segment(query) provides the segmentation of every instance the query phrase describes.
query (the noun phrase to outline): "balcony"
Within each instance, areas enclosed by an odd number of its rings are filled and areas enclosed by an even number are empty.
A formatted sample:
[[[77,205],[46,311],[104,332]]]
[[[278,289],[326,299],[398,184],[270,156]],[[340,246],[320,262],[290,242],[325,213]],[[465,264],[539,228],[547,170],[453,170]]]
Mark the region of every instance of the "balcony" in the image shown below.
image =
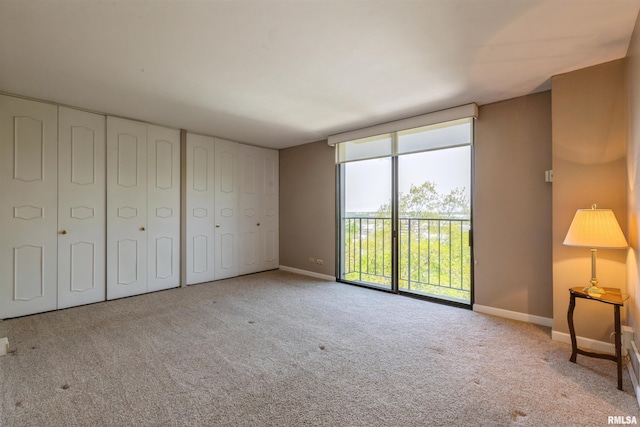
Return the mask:
[[[471,248],[469,240],[470,230],[470,220],[454,218],[399,218],[398,281],[399,290],[469,304],[471,299]],[[392,243],[392,218],[360,216],[350,216],[343,219],[343,279],[391,289]]]

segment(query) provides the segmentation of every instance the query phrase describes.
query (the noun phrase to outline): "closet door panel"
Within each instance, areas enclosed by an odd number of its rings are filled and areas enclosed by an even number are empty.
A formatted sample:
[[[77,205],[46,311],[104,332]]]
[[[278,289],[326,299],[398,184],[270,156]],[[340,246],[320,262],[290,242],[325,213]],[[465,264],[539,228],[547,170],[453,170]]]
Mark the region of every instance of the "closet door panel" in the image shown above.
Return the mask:
[[[238,261],[238,223],[239,219],[238,208],[239,181],[238,148],[239,144],[215,138],[215,249],[215,279],[234,277],[239,274]]]
[[[187,285],[211,281],[215,279],[215,172],[215,149],[214,138],[192,134],[187,134],[186,185],[186,253]]]
[[[240,245],[239,255],[240,263],[240,273],[244,274],[279,268],[279,260],[278,229],[279,225],[278,208],[278,187],[279,183],[278,160],[278,151],[240,145],[240,182],[239,211],[240,219],[239,223]]]
[[[149,125],[148,130],[148,246],[148,291],[155,291],[179,286],[180,245],[180,131]]]
[[[260,247],[259,251],[260,257],[260,270],[278,269],[279,265],[279,152],[272,150],[262,150],[261,182],[260,191],[261,235]]]
[[[140,123],[108,116],[107,121],[107,299],[111,299],[144,293],[147,292],[147,125]]]
[[[105,194],[106,190],[105,156],[106,152],[106,120],[104,116],[62,107],[59,107],[59,129],[58,144],[59,148],[58,209],[58,308],[64,308],[106,300],[105,282],[106,218]]]
[[[260,213],[261,185],[261,179],[264,173],[264,164],[261,157],[261,150],[255,147],[240,144],[239,151],[240,163],[239,230],[239,264],[240,274],[246,274],[261,271],[260,236],[261,217]]]
[[[0,95],[0,319],[19,316],[56,309],[57,299],[57,106]]]

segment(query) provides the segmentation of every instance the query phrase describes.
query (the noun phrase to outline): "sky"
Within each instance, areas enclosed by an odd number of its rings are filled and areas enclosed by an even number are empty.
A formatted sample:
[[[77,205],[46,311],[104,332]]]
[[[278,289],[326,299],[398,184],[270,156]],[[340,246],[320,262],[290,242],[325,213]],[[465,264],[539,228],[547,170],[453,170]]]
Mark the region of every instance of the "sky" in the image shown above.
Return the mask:
[[[470,164],[470,146],[464,146],[399,156],[399,191],[403,194],[408,192],[411,184],[420,185],[426,181],[434,182],[438,191],[443,195],[458,187],[465,188],[466,195],[470,198],[470,185],[471,181]],[[346,212],[376,212],[381,206],[390,202],[391,196],[391,158],[383,158],[345,163],[346,181],[345,195],[346,203]]]

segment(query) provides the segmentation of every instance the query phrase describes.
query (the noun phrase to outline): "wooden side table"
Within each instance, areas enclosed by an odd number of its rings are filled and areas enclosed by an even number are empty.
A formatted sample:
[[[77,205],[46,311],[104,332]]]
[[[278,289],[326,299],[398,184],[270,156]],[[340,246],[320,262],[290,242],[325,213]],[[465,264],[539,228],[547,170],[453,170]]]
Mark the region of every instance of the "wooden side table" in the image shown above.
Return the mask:
[[[620,307],[624,306],[624,301],[630,297],[621,293],[620,289],[614,288],[603,288],[607,293],[596,297],[592,296],[585,292],[583,287],[574,287],[569,290],[570,294],[570,300],[567,317],[571,337],[572,351],[570,361],[575,363],[578,353],[584,356],[611,360],[617,363],[618,390],[622,390],[622,357]],[[613,305],[614,309],[615,349],[615,355],[596,353],[586,351],[578,349],[573,319],[576,298],[588,299],[608,304]]]

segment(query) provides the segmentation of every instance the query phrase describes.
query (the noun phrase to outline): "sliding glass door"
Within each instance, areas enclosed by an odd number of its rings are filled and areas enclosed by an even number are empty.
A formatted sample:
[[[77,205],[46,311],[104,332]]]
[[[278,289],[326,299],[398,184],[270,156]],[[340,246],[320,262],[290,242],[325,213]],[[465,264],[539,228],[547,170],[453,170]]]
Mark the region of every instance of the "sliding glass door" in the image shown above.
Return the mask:
[[[398,208],[399,233],[398,290],[465,303],[470,303],[471,279],[471,252],[469,243],[470,217],[470,146],[465,146],[398,156],[399,203]]]
[[[391,197],[391,179],[392,165],[391,158],[364,160],[344,164],[344,206],[343,227],[344,243],[342,252],[343,256],[343,279],[388,289],[392,289],[392,254],[393,232],[390,212],[388,208]]]
[[[467,305],[472,303],[471,194],[472,119],[465,119],[343,143],[338,145],[339,211],[339,278],[343,281]]]

